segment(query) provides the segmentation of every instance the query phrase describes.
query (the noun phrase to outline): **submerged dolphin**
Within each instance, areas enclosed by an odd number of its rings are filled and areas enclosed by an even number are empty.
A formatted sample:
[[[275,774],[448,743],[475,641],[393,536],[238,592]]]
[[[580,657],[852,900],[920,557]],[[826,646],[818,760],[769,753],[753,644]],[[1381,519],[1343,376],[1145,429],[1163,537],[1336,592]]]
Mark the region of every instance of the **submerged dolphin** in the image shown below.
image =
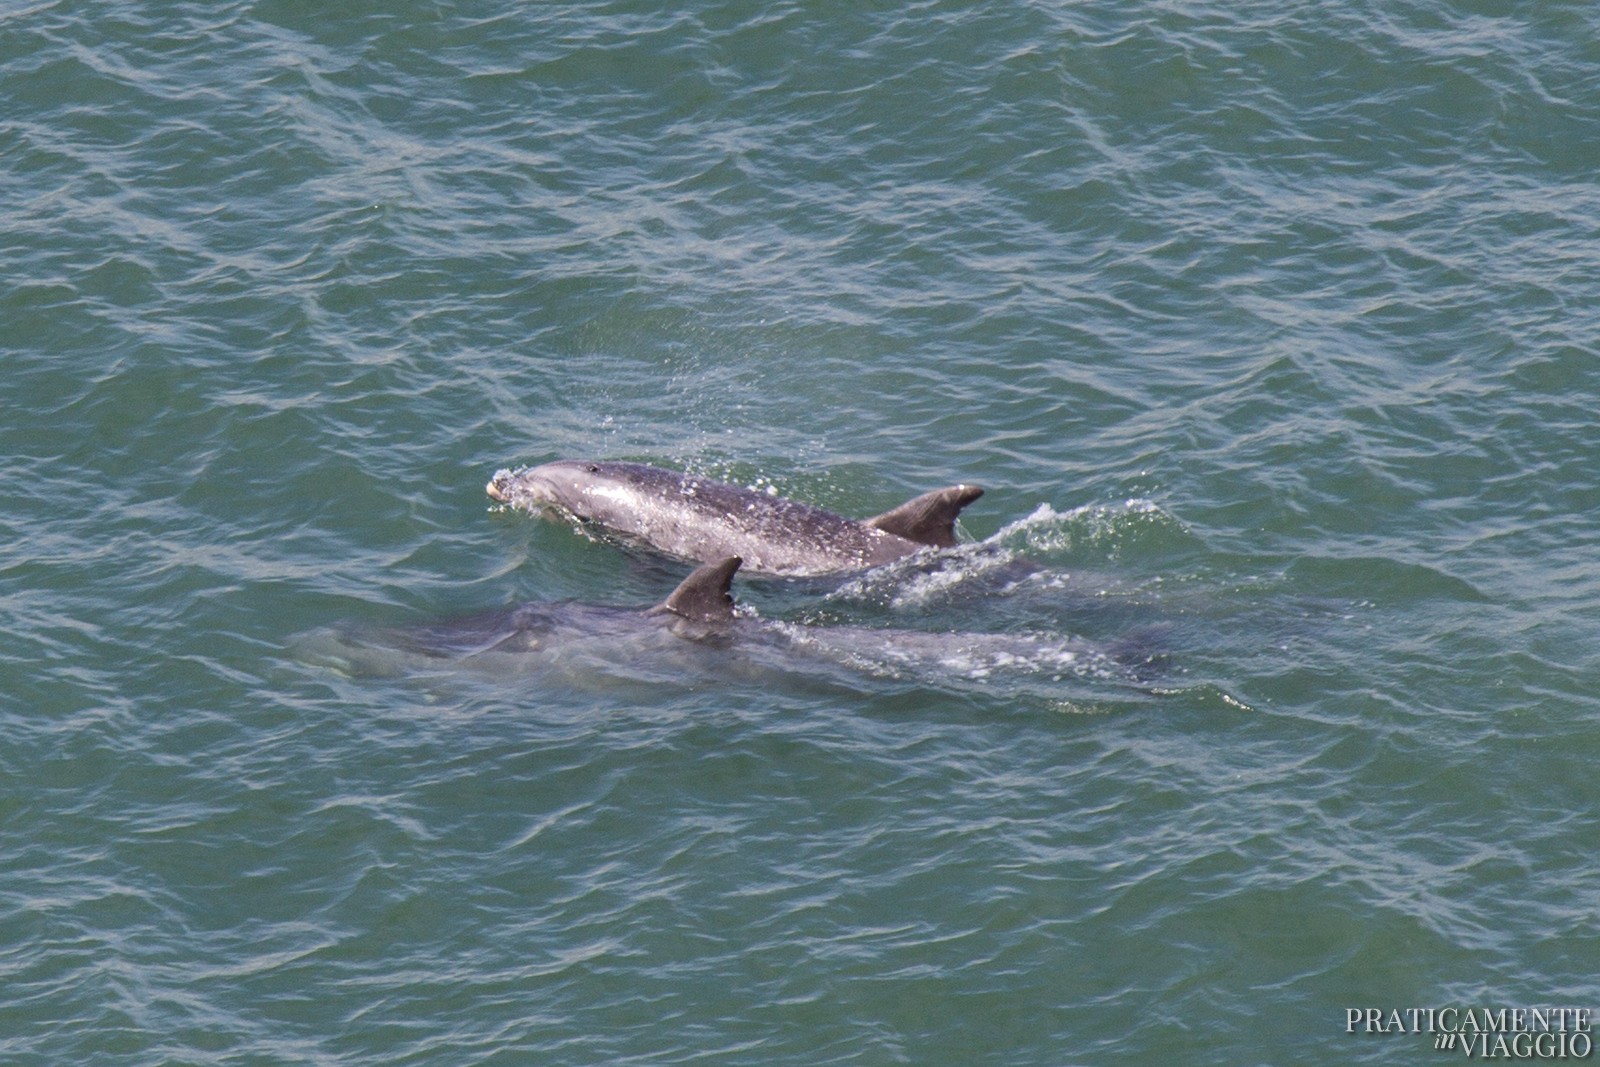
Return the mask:
[[[875,518],[859,522],[816,507],[730,484],[636,463],[563,460],[539,466],[498,470],[485,488],[490,498],[528,510],[552,509],[600,526],[674,556],[704,563],[740,556],[748,572],[787,577],[806,577],[852,573],[901,558],[926,548],[955,545],[954,521],[963,508],[984,493],[981,487],[963,484],[927,493]]]
[[[729,585],[742,560],[732,556],[697,568],[660,604],[647,609],[573,602],[536,602],[416,627],[373,632],[338,634],[340,654],[330,660],[350,668],[375,659],[376,648],[420,655],[432,660],[507,662],[494,657],[513,656],[558,670],[577,664],[624,662],[630,671],[665,662],[694,662],[696,646],[732,651],[734,658],[709,661],[721,672],[734,665],[791,667],[795,656],[876,675],[982,680],[994,675],[1043,675],[1057,680],[1067,677],[1133,678],[1138,664],[1133,658],[1074,637],[1039,633],[954,633],[845,626],[817,626],[765,620],[736,611]]]
[[[660,633],[697,641],[711,641],[727,636],[734,624],[734,604],[728,587],[740,561],[736,558],[698,568],[663,602],[649,609],[572,601],[532,602],[424,625],[368,632],[364,636],[376,637],[381,644],[435,658],[466,659],[489,653],[556,653],[568,645],[599,645],[649,639]],[[346,631],[346,637],[360,637],[363,633]]]

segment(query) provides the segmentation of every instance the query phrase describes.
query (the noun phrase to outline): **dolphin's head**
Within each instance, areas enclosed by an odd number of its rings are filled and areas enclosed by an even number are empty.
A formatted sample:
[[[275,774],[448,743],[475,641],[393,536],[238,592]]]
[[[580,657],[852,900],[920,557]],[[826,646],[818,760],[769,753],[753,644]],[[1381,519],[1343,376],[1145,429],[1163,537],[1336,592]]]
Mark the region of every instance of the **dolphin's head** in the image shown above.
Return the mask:
[[[495,500],[513,507],[534,511],[553,509],[582,520],[608,521],[617,510],[637,506],[638,470],[650,470],[633,464],[580,460],[559,460],[538,466],[498,470],[486,487],[487,494]]]
[[[553,507],[581,516],[584,491],[598,471],[598,465],[579,461],[557,461],[538,466],[497,470],[486,487],[486,492],[494,500],[517,508],[536,510]]]

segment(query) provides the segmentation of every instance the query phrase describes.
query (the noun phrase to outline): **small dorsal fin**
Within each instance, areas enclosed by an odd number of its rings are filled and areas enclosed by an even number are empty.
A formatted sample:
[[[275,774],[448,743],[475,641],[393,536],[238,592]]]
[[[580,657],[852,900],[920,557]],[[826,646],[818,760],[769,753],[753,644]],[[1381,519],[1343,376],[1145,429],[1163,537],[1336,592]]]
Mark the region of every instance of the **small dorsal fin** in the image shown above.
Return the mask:
[[[670,613],[697,623],[720,623],[730,621],[733,617],[734,602],[729,592],[732,577],[742,564],[742,558],[734,556],[701,566],[689,575],[655,611]]]
[[[956,544],[954,522],[962,509],[983,494],[984,490],[976,485],[961,484],[926,493],[876,517],[866,520],[867,525],[916,543],[939,547],[950,547]]]

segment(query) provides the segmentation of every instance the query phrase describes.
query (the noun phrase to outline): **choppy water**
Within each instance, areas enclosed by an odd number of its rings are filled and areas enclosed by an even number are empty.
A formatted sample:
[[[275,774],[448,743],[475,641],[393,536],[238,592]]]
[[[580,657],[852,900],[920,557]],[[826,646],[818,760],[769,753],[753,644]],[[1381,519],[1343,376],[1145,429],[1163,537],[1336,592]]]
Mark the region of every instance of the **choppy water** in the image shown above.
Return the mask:
[[[1346,1008],[1594,1006],[1600,999],[1600,701],[1600,184],[1600,9],[1587,0],[1360,3],[705,4],[115,3],[0,5],[0,738],[0,1060],[10,1064],[857,1064],[1404,1063],[1441,1055],[1427,1035],[1347,1035]],[[1159,640],[1157,679],[819,658],[578,654],[559,671],[401,658],[364,673],[304,653],[304,636],[340,626],[407,627],[535,599],[649,606],[682,571],[488,504],[481,486],[495,467],[566,455],[638,459],[738,480],[860,516],[955,480],[987,485],[948,567],[870,574],[839,589],[741,582],[746,609],[777,626]]]

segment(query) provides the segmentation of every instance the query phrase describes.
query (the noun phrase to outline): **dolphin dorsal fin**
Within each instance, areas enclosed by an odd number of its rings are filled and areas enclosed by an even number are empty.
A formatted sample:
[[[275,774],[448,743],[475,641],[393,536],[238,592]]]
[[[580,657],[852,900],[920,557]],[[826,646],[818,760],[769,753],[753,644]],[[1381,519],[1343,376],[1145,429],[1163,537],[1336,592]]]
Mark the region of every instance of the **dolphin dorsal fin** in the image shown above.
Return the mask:
[[[962,509],[983,494],[984,490],[976,485],[961,484],[926,493],[876,517],[866,520],[867,525],[916,543],[938,547],[950,547],[956,544],[954,522]]]
[[[741,557],[729,557],[719,561],[703,565],[690,574],[655,611],[667,612],[698,623],[722,623],[732,620],[734,603],[729,591],[733,575],[743,563]]]

